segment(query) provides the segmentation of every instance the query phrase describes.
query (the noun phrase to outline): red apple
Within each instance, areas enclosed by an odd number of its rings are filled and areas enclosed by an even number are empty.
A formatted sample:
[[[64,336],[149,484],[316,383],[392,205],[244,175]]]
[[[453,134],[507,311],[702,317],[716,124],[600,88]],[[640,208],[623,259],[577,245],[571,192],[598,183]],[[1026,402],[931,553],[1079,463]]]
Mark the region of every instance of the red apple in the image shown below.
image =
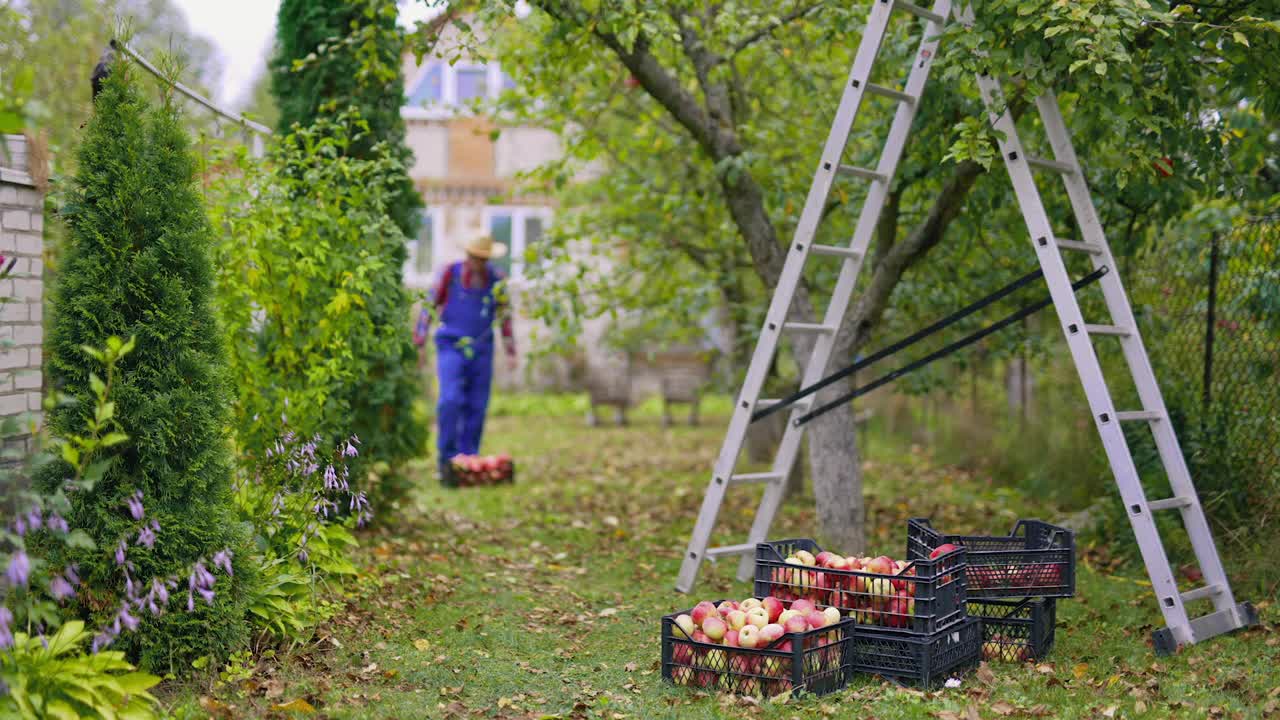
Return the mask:
[[[950,543],[946,543],[939,546],[930,553],[929,559],[936,559],[941,556],[959,549],[959,546]]]
[[[767,610],[770,623],[775,623],[784,609],[782,602],[776,598],[772,597],[767,597],[762,600],[763,607]]]
[[[724,620],[716,616],[712,616],[705,619],[702,625],[703,632],[714,642],[719,642],[725,637],[728,627]]]
[[[810,629],[819,629],[828,625],[828,620],[826,615],[822,612],[814,610],[806,614],[805,620]]]
[[[727,617],[727,614],[732,611],[738,609],[738,604],[734,601],[726,600],[717,605],[717,610],[721,617]]]
[[[804,614],[816,609],[815,603],[805,599],[800,599],[793,602],[790,608],[792,610]]]
[[[715,606],[708,601],[702,601],[695,606],[690,614],[696,625],[702,626],[705,620],[710,617],[718,617],[718,612]]]
[[[867,571],[877,574],[887,575],[892,574],[894,566],[892,559],[886,556],[879,556],[871,561],[867,567]]]
[[[808,623],[804,616],[797,615],[788,619],[783,625],[784,628],[787,633],[802,633],[808,630]]]
[[[776,623],[772,623],[760,629],[760,637],[757,647],[766,647],[783,637],[786,632],[785,628],[781,625]]]
[[[723,639],[723,644],[727,647],[739,647],[740,636],[738,630],[730,629],[725,632]]]
[[[822,551],[815,556],[815,561],[818,566],[825,567],[830,567],[830,564],[833,558],[838,557],[835,554],[828,551]]]
[[[710,639],[705,633],[700,630],[694,632],[692,638],[694,642],[698,643],[702,643],[711,644],[712,641]]]

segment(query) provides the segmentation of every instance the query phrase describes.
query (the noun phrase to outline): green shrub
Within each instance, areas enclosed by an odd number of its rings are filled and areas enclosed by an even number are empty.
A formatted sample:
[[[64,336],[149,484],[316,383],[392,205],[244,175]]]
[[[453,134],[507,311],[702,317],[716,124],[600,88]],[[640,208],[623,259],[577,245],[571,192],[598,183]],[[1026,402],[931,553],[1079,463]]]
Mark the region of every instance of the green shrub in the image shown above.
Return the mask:
[[[230,468],[226,438],[226,380],[221,338],[211,306],[210,231],[194,181],[196,164],[177,109],[169,104],[151,109],[137,87],[128,64],[116,63],[90,117],[62,214],[68,226],[67,247],[53,296],[57,312],[49,329],[47,370],[54,387],[81,401],[51,411],[49,423],[56,436],[82,435],[92,418],[92,374],[97,362],[81,349],[98,346],[110,335],[135,338],[136,347],[119,365],[119,381],[113,390],[114,414],[131,441],[91,492],[72,494],[69,523],[87,532],[98,548],[71,554],[87,587],[77,598],[79,612],[99,624],[121,605],[124,568],[115,564],[113,548],[136,527],[125,508],[138,491],[147,499],[149,516],[163,528],[154,547],[130,553],[128,571],[136,578],[180,576],[201,559],[230,547],[237,560],[235,577],[227,581],[212,604],[199,604],[193,612],[144,618],[142,631],[121,638],[122,647],[147,670],[185,668],[191,659],[207,655],[222,656],[245,640],[245,583],[252,579],[238,563],[246,537],[232,519]],[[66,476],[66,468],[51,465],[37,479],[46,491],[57,490]]]
[[[211,189],[215,220],[222,231],[217,257],[218,308],[230,343],[230,364],[237,391],[235,422],[242,453],[251,466],[264,458],[283,416],[289,425],[319,433],[321,446],[330,447],[353,433],[362,441],[361,456],[368,464],[384,463],[393,469],[423,451],[427,430],[411,410],[419,389],[410,329],[403,318],[409,303],[400,281],[400,267],[389,259],[403,240],[390,215],[387,204],[400,163],[384,153],[369,161],[350,157],[347,151],[354,139],[363,136],[365,125],[356,118],[345,116],[298,130],[275,146],[267,163],[248,162],[243,154],[229,160],[238,170],[221,176]]]
[[[81,621],[69,621],[51,636],[43,639],[16,632],[13,647],[0,655],[0,679],[9,691],[0,696],[0,716],[28,720],[57,719],[111,719],[123,717],[139,720],[157,717],[158,703],[148,690],[160,681],[156,676],[136,671],[125,659],[123,652],[113,650],[84,655],[82,647],[91,636]]]

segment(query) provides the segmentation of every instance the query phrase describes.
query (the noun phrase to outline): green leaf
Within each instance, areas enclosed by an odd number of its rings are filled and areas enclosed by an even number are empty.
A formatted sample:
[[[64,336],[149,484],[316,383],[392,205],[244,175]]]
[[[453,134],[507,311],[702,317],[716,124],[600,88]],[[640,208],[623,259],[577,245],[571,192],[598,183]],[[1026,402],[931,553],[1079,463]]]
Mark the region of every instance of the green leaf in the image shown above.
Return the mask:
[[[92,538],[83,530],[78,528],[73,530],[65,537],[64,542],[68,547],[82,549],[91,550],[95,548],[96,544]]]
[[[117,432],[113,432],[102,437],[100,441],[101,445],[105,448],[114,446],[129,440],[129,436],[123,433]]]
[[[1249,48],[1249,42],[1247,37],[1242,32],[1238,31],[1233,31],[1233,38],[1236,42],[1241,44]]]

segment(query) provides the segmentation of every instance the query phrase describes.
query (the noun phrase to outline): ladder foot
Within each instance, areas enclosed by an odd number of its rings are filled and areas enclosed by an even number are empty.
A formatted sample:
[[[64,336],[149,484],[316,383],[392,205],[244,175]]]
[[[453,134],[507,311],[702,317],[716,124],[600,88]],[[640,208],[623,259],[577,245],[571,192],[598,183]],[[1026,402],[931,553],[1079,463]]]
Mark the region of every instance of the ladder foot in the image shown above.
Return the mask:
[[[1190,620],[1190,627],[1193,638],[1191,642],[1198,643],[1220,635],[1259,624],[1259,619],[1256,609],[1250,602],[1243,602],[1232,607]],[[1166,627],[1154,631],[1152,635],[1153,647],[1157,655],[1170,655],[1177,652],[1179,645],[1171,628]]]

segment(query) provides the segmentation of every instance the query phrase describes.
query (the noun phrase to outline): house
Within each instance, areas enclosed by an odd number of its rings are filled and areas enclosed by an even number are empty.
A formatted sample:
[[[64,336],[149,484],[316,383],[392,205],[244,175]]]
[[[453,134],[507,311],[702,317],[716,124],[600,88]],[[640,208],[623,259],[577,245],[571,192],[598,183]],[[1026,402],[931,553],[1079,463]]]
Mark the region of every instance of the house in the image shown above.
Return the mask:
[[[404,273],[405,285],[413,291],[428,291],[444,267],[464,256],[459,246],[470,237],[487,232],[510,249],[509,255],[497,264],[509,275],[515,312],[513,327],[521,362],[513,375],[503,362],[495,366],[495,381],[502,387],[576,390],[583,386],[592,366],[612,376],[625,373],[635,395],[657,392],[662,386],[661,373],[642,363],[625,363],[623,370],[599,349],[608,324],[603,319],[589,323],[580,342],[586,353],[577,358],[540,359],[535,368],[527,360],[537,336],[536,321],[522,311],[522,300],[537,289],[530,284],[524,265],[555,218],[555,199],[517,191],[517,175],[560,157],[560,138],[553,132],[536,127],[503,125],[493,118],[472,111],[476,101],[496,101],[503,90],[513,86],[513,80],[496,61],[477,63],[463,60],[452,64],[437,57],[425,56],[420,64],[410,53],[403,59],[406,103],[401,112],[406,124],[406,140],[415,157],[409,175],[425,201],[419,236],[410,242]],[[611,259],[601,257],[599,267],[607,267]]]

